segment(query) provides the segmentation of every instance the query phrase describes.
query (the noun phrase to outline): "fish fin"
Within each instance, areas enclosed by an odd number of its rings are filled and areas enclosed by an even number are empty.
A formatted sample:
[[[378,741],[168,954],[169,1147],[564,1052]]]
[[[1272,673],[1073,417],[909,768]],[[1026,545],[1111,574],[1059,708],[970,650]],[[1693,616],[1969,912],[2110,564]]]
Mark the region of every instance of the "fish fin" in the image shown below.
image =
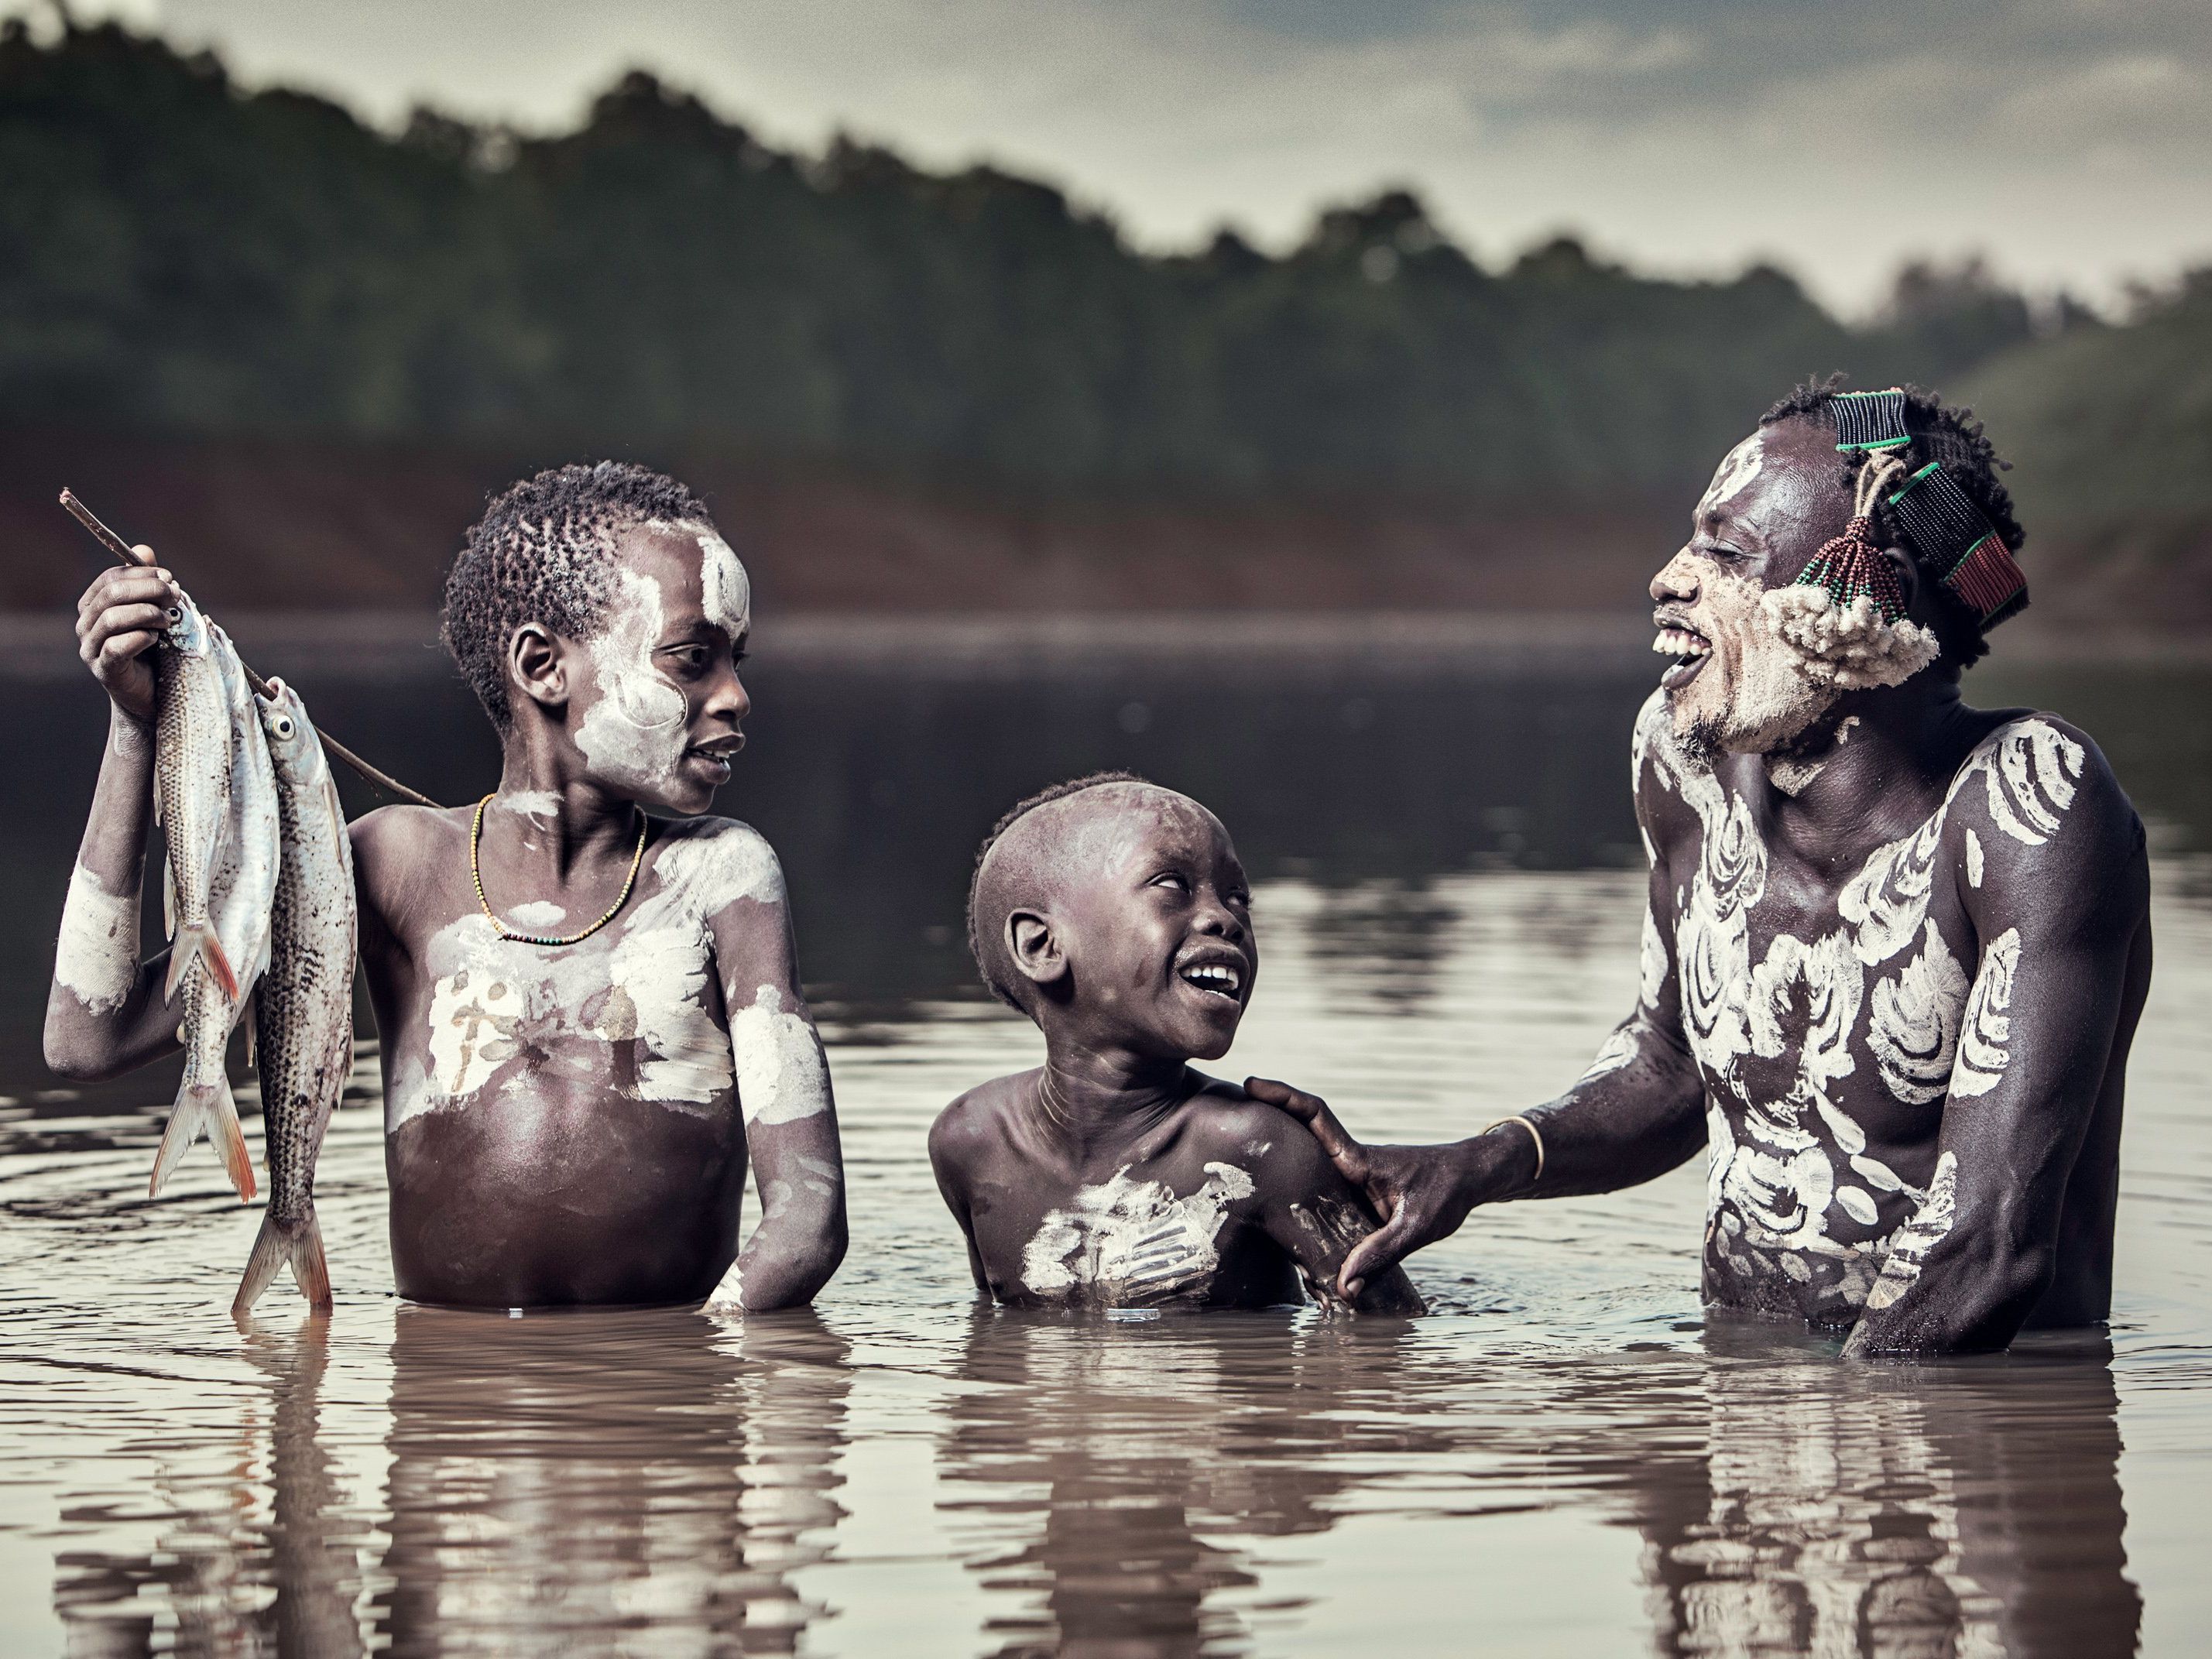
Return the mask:
[[[210,1133],[223,1158],[226,1171],[242,1203],[253,1199],[258,1190],[258,1182],[228,1077],[221,1076],[213,1086],[213,1122]]]
[[[185,1155],[209,1127],[213,1091],[212,1086],[186,1084],[180,1087],[156,1155],[149,1189],[150,1195],[158,1196]]]
[[[196,955],[205,963],[211,976],[228,998],[235,1002],[239,994],[239,984],[220,940],[210,924],[186,924],[174,932],[169,963],[164,979],[164,1002],[173,1001],[188,963]]]
[[[273,1212],[265,1212],[233,1304],[233,1316],[244,1316],[273,1279],[281,1267],[289,1261],[295,1282],[314,1310],[328,1311],[333,1304],[325,1252],[312,1204],[303,1217],[293,1221],[280,1220]]]

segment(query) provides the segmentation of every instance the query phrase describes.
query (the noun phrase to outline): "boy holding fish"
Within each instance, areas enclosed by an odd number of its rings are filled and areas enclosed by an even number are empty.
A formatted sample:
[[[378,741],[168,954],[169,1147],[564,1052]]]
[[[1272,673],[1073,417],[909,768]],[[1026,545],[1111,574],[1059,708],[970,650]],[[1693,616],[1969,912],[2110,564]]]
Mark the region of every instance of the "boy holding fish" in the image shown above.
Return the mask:
[[[503,740],[501,786],[472,808],[386,807],[352,825],[349,844],[362,961],[382,1040],[392,1253],[399,1293],[422,1302],[501,1307],[728,1300],[753,1310],[804,1304],[835,1271],[846,1243],[842,1173],[827,1067],[800,990],[781,868],[767,842],[743,823],[703,816],[738,748],[749,701],[737,675],[750,622],[747,575],[696,497],[672,479],[605,462],[540,474],[501,495],[471,532],[447,586],[446,639]],[[112,698],[111,734],[65,915],[47,1021],[48,1062],[71,1077],[110,1076],[166,1054],[179,1036],[169,981],[216,1008],[194,1036],[235,1021],[244,989],[222,901],[253,883],[172,857],[183,967],[138,963],[137,896],[157,769],[183,780],[162,791],[164,827],[179,847],[252,844],[241,832],[194,840],[210,811],[228,825],[254,783],[216,802],[191,763],[185,685],[195,612],[165,570],[106,572],[80,602],[79,651]],[[311,904],[288,933],[280,859],[260,1038],[276,1198],[311,1193],[313,1155],[337,1088],[327,988],[350,978],[317,969],[340,907]],[[271,1210],[240,1304],[287,1258],[312,1298],[320,1260],[308,1200]],[[314,816],[313,781],[294,779],[284,852]],[[749,1157],[765,1207],[740,1255],[739,1212]],[[276,1095],[306,1105],[280,1123],[270,1095],[272,1046],[290,1069]],[[241,1144],[218,1121],[240,1191],[253,1185]],[[182,1094],[171,1139],[195,1132]],[[295,698],[280,712],[306,728]]]

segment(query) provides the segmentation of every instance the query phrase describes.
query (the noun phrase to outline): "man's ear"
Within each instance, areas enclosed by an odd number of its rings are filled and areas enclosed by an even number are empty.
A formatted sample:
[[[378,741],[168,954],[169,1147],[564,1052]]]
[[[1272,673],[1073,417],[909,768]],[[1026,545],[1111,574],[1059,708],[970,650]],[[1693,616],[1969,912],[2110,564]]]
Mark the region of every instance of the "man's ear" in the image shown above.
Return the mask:
[[[514,630],[507,641],[507,661],[511,682],[536,703],[551,711],[564,708],[569,696],[566,669],[566,652],[561,641],[542,624],[532,622],[522,623]]]
[[[1890,565],[1897,578],[1903,599],[1905,615],[1916,615],[1924,584],[1917,561],[1900,549],[1893,546],[1881,550],[1879,556]]]
[[[1066,977],[1069,966],[1060,939],[1048,915],[1034,909],[1016,909],[1010,914],[1006,927],[1006,942],[1015,968],[1035,984],[1049,985]]]

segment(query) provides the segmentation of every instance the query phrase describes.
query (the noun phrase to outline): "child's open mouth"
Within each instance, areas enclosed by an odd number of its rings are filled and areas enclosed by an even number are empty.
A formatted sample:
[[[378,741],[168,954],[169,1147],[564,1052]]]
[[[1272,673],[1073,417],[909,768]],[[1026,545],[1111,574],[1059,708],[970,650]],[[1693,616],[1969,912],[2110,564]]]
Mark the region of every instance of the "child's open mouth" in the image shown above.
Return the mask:
[[[1681,688],[1695,677],[1711,653],[1712,647],[1707,637],[1674,617],[1662,614],[1653,618],[1659,630],[1652,646],[1655,652],[1674,656],[1678,660],[1662,674],[1662,686],[1669,690]]]
[[[714,773],[721,781],[729,776],[731,758],[745,745],[744,735],[740,732],[728,734],[691,745],[685,751],[685,759]]]
[[[1187,963],[1177,970],[1179,977],[1200,991],[1222,998],[1233,1004],[1238,1003],[1244,981],[1243,969],[1225,961],[1212,960]]]

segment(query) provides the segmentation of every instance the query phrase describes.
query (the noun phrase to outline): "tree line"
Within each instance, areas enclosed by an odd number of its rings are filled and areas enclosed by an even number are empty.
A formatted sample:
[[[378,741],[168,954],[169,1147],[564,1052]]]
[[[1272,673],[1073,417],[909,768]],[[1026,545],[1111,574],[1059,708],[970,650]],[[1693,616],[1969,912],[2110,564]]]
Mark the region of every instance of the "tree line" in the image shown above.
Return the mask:
[[[1035,491],[1457,500],[1607,495],[1692,484],[1774,395],[1806,374],[1844,368],[1862,384],[1948,382],[2032,333],[2029,306],[1973,269],[1908,270],[1881,323],[1848,327],[1771,266],[1710,283],[1658,280],[1603,262],[1566,237],[1488,269],[1438,231],[1414,196],[1399,190],[1324,213],[1299,246],[1273,257],[1224,232],[1200,252],[1151,256],[1050,186],[987,167],[932,173],[883,149],[839,140],[818,155],[783,152],[647,74],[624,76],[569,133],[525,136],[421,111],[396,135],[298,90],[241,90],[218,60],[114,25],[68,26],[45,40],[13,21],[0,31],[0,421],[170,432],[544,443],[621,453],[702,444]]]

